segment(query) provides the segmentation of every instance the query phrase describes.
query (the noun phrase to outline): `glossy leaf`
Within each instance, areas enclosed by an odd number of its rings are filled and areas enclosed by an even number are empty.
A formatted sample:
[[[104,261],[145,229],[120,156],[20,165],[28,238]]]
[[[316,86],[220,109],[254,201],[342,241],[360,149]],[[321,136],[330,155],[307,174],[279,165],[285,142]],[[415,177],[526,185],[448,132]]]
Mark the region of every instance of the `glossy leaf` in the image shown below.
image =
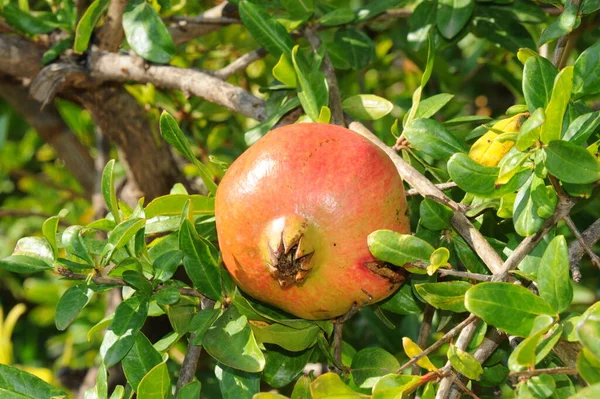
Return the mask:
[[[454,369],[468,378],[472,380],[478,380],[483,372],[482,366],[472,355],[465,351],[459,348],[454,345],[451,345],[448,351],[448,358],[451,364]]]
[[[298,80],[298,97],[303,108],[307,115],[314,121],[318,120],[319,114],[322,107],[328,105],[328,91],[324,76],[320,69],[316,68],[310,68],[301,54],[298,54],[298,46],[295,46],[291,54],[293,64]]]
[[[383,309],[395,313],[405,315],[414,315],[422,313],[422,302],[418,301],[413,294],[410,284],[405,284],[390,297],[381,303],[381,309]]]
[[[352,389],[344,383],[338,375],[332,372],[323,374],[313,381],[310,385],[310,391],[312,399],[325,399],[338,397],[340,398],[349,399],[368,398],[369,396],[360,394]]]
[[[314,349],[310,349],[300,352],[291,352],[276,348],[270,348],[266,353],[266,364],[261,376],[267,384],[276,389],[282,388],[288,385],[295,380],[302,374],[306,365],[310,360]]]
[[[368,65],[374,57],[375,46],[369,36],[358,30],[350,28],[343,28],[336,31],[335,36],[334,43],[345,55],[347,61],[352,69],[359,69]]]
[[[538,207],[532,197],[532,181],[537,178],[533,174],[525,184],[518,192],[514,203],[513,214],[513,222],[515,230],[518,234],[525,237],[535,233],[540,229],[544,221],[544,220],[538,213]]]
[[[600,308],[596,307],[589,310],[584,314],[584,317],[577,327],[577,335],[583,346],[589,350],[594,357],[600,359]]]
[[[246,316],[241,315],[235,306],[230,306],[222,316],[209,328],[204,337],[203,341],[203,345],[208,353],[217,360],[222,363],[236,369],[253,373],[262,371],[265,365],[265,359],[257,344],[251,329],[248,323]]]
[[[102,174],[101,183],[101,189],[104,200],[115,221],[116,225],[120,223],[120,216],[116,194],[115,190],[114,177],[114,170],[115,160],[111,159],[107,164],[104,169]]]
[[[151,370],[162,362],[162,357],[158,351],[153,347],[151,343],[145,335],[141,333],[138,333],[134,343],[127,355],[123,358],[122,363],[123,371],[127,379],[127,382],[133,387],[134,391],[138,392],[138,386],[142,380]]]
[[[560,313],[567,309],[573,298],[573,290],[570,281],[568,247],[564,236],[557,236],[549,244],[540,262],[538,273],[538,287],[540,295],[544,300],[552,306],[556,313]]]
[[[139,398],[152,399],[168,399],[171,392],[171,381],[168,368],[166,362],[162,362],[154,367],[143,377],[139,383],[137,391]]]
[[[310,15],[314,11],[315,5],[315,0],[281,0],[281,3],[285,9],[287,11],[293,15],[297,16]]]
[[[204,336],[210,327],[214,322],[222,313],[219,309],[204,309],[193,316],[188,328],[195,334],[191,339],[191,343],[195,345],[202,345],[202,343]]]
[[[356,17],[353,11],[349,8],[337,8],[323,15],[318,21],[321,26],[335,26],[345,24],[353,21]]]
[[[79,314],[84,307],[86,306],[93,295],[93,291],[85,284],[78,285],[75,285],[69,288],[60,298],[56,306],[56,310],[55,323],[58,330],[63,331],[68,327]]]
[[[600,110],[595,112],[587,113],[578,117],[570,123],[563,137],[563,139],[575,144],[580,145],[584,144],[600,125]]]
[[[475,0],[438,0],[438,7],[436,20],[439,31],[445,38],[450,39],[457,35],[470,19],[475,6]]]
[[[428,283],[414,285],[417,292],[424,300],[435,308],[459,313],[466,311],[464,303],[465,294],[472,286],[470,283],[462,281],[448,281],[450,282]]]
[[[260,389],[260,374],[246,372],[238,370],[220,364],[215,367],[215,375],[219,382],[220,392],[223,399],[249,399],[253,398],[254,394],[258,393]]]
[[[219,273],[219,256],[216,248],[208,241],[198,235],[190,221],[186,219],[182,224],[179,234],[179,246],[184,255],[183,262],[186,272],[192,281],[194,286],[199,289],[202,293],[212,299],[217,300],[221,297],[221,289]]]
[[[343,109],[353,118],[360,120],[374,120],[379,119],[391,112],[393,108],[393,104],[384,98],[373,95],[365,94],[363,95],[357,95],[346,98],[343,102]]]
[[[522,125],[517,137],[516,144],[516,148],[520,151],[524,151],[533,145],[539,139],[540,131],[540,127],[545,121],[545,113],[543,108],[537,108],[531,115]]]
[[[30,399],[51,398],[55,397],[59,398],[68,396],[65,392],[59,389],[54,387],[41,379],[20,369],[3,364],[0,364],[0,388],[3,398],[12,399]]]
[[[420,101],[418,108],[414,116],[415,119],[422,118],[429,118],[435,114],[447,104],[455,96],[447,93],[441,93],[436,95],[429,97]],[[405,118],[407,118],[410,112],[410,111],[405,114]]]
[[[207,197],[202,195],[171,194],[159,197],[158,197],[153,200],[146,206],[144,210],[147,219],[158,216],[178,216],[182,214],[183,208],[186,202],[190,200],[190,210],[193,215],[210,215],[214,214],[214,198]]]
[[[283,25],[282,25],[266,12],[261,9],[259,5],[246,0],[240,0],[239,5],[240,16],[244,25],[250,32],[253,38],[263,46],[269,53],[278,58],[284,53],[290,53],[294,45],[294,43]]]
[[[587,383],[591,385],[593,384],[600,383],[600,360],[596,357],[586,348],[582,348],[577,357],[577,370],[579,374],[585,381]]]
[[[578,7],[574,5],[570,4],[563,11],[557,19],[546,27],[542,33],[538,43],[540,46],[553,40],[561,36],[567,35],[580,24],[580,17],[578,17]]]
[[[570,142],[557,140],[549,143],[545,149],[546,159],[545,165],[549,172],[564,182],[570,183],[581,184],[592,183],[600,179],[600,166],[594,157],[584,148]]]
[[[108,6],[110,0],[94,0],[89,6],[81,17],[77,25],[74,43],[74,51],[77,53],[84,53],[88,48],[89,42],[93,31],[101,16]]]
[[[38,18],[37,18],[30,13],[24,11],[14,4],[6,3],[3,8],[2,15],[6,22],[11,26],[22,32],[34,35],[46,33],[56,30],[58,26],[48,21]]]
[[[509,51],[515,53],[523,48],[536,49],[536,44],[528,30],[521,24],[511,6],[509,7],[502,7],[486,6],[476,7],[473,20],[474,29],[474,33],[478,36],[489,40],[500,45]]]
[[[160,117],[160,132],[165,141],[174,147],[198,168],[202,180],[211,194],[216,194],[216,185],[213,180],[213,176],[207,166],[197,160],[193,153],[190,145],[185,136],[179,127],[176,120],[167,112],[164,110]]]
[[[123,27],[127,41],[131,47],[138,55],[147,60],[157,63],[167,63],[171,60],[175,53],[175,46],[168,30],[161,19],[152,6],[143,0],[130,0],[123,14]]]
[[[411,358],[415,357],[421,354],[424,351],[417,344],[407,337],[403,337],[402,340],[403,349],[408,357]],[[423,357],[419,359],[416,363],[421,367],[426,369],[429,371],[437,371],[437,366],[433,365],[427,356],[423,356]]]
[[[406,395],[416,389],[419,385],[421,377],[417,376],[396,374],[389,374],[378,380],[373,389],[373,394],[371,399],[386,399],[406,397]],[[421,397],[424,399],[426,398],[425,392]]]
[[[428,155],[436,159],[448,160],[453,154],[466,151],[463,146],[443,125],[436,121],[431,119],[416,119],[409,124],[404,131],[404,134],[413,147],[422,151]]]
[[[541,314],[555,316],[555,312],[549,304],[523,287],[507,283],[481,283],[469,289],[465,296],[465,306],[467,310],[484,320],[485,322],[511,334],[523,337],[528,336],[536,317]]]
[[[554,140],[558,140],[561,138],[563,119],[571,94],[571,90],[573,82],[573,67],[567,67],[559,72],[555,79],[551,97],[546,108],[546,122],[541,126],[540,138],[543,143],[548,143]]]
[[[551,397],[554,393],[556,388],[556,384],[554,380],[551,375],[545,374],[540,374],[532,377],[528,380],[527,385],[530,391],[538,398],[547,398]]]
[[[551,98],[555,79],[558,73],[558,71],[550,61],[540,56],[532,56],[525,63],[523,73],[523,91],[526,102],[529,107],[529,111],[533,113],[536,109],[541,108],[545,109]]]
[[[292,88],[297,88],[297,78],[296,73],[289,54],[284,53],[280,56],[279,60],[272,70],[273,76],[286,86]]]
[[[429,34],[435,26],[436,20],[437,1],[426,0],[421,2],[420,2],[414,10],[409,20],[409,32],[407,38],[408,41],[416,51],[421,49],[425,43],[427,43]]]
[[[182,251],[178,250],[172,250],[174,251],[169,251],[156,258],[153,263],[153,267],[155,271],[155,278],[159,281],[163,282],[168,280],[172,277],[179,266],[182,263],[184,255]]]
[[[421,203],[419,209],[420,209],[419,214],[421,218],[421,224],[428,229],[436,231],[448,229],[451,227],[450,220],[453,214],[452,210],[441,204],[430,199],[425,198]]]
[[[0,259],[0,269],[6,270],[10,272],[19,273],[34,273],[46,270],[51,270],[52,266],[48,265],[45,261],[35,257],[23,255],[14,255]]]
[[[317,340],[317,336],[321,329],[315,324],[305,329],[296,329],[277,323],[269,324],[262,322],[251,321],[250,325],[258,343],[264,343],[275,344],[289,351],[296,352],[302,351],[314,345]]]
[[[181,387],[178,393],[178,399],[196,399],[200,398],[201,386],[201,382],[196,380],[189,383]]]
[[[400,366],[399,362],[393,355],[381,348],[374,347],[364,349],[356,353],[352,359],[351,372],[355,383],[361,388],[372,388],[385,375],[395,372]]]
[[[367,244],[372,255],[381,260],[399,266],[403,266],[410,262],[415,262],[419,260],[428,260],[434,249],[429,243],[415,236],[402,234],[388,230],[379,230],[370,234],[367,239]]]
[[[50,245],[52,249],[54,259],[58,259],[57,235],[57,230],[60,218],[58,216],[54,216],[49,218],[43,223],[42,228],[42,232],[45,238]]]
[[[368,2],[357,11],[357,21],[360,22],[373,18],[381,14],[387,10],[398,6],[403,3],[404,0],[373,0]]]
[[[600,77],[597,73],[600,62],[600,43],[596,43],[584,51],[583,51],[574,64],[573,87],[574,98],[577,99],[587,95],[592,95],[600,93]]]

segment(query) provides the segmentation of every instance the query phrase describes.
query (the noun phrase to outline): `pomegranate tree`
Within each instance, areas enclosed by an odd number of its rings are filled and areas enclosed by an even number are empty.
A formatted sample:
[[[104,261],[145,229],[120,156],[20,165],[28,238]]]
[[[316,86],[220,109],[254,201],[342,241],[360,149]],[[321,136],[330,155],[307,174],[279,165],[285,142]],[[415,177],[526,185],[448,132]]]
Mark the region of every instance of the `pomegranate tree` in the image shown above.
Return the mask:
[[[294,315],[307,319],[325,319],[343,315],[354,306],[380,301],[393,293],[404,279],[403,275],[374,258],[367,247],[367,236],[377,229],[388,229],[403,233],[410,232],[406,199],[402,182],[392,162],[384,152],[366,139],[345,128],[328,124],[306,123],[286,126],[270,132],[250,148],[231,165],[219,186],[216,196],[216,219],[219,241],[225,265],[242,290],[255,298],[280,308]]]

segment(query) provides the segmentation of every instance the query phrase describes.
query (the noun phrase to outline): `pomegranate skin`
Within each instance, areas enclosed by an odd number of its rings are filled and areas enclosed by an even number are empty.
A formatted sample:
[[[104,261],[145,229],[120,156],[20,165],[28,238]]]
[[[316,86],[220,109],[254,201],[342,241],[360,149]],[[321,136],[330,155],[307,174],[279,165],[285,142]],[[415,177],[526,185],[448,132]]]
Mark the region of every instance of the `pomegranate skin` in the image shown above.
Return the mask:
[[[224,263],[239,287],[250,296],[302,318],[315,320],[334,318],[347,312],[356,304],[374,303],[391,295],[401,284],[403,277],[395,272],[394,278],[372,271],[375,260],[367,246],[367,236],[377,229],[387,229],[403,233],[410,232],[406,199],[402,182],[392,162],[383,151],[361,136],[343,127],[327,124],[308,123],[290,125],[271,131],[246,151],[230,166],[217,190],[215,207],[217,233]],[[296,268],[290,277],[280,277],[294,255],[302,270]],[[278,258],[282,272],[273,273]],[[277,253],[278,242],[287,240]]]

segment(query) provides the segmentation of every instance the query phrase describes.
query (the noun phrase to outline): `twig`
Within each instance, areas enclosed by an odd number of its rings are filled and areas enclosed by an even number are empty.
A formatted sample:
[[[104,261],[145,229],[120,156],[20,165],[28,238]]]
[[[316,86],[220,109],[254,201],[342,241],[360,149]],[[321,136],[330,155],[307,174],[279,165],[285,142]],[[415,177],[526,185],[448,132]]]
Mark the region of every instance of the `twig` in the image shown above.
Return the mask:
[[[40,212],[26,210],[8,209],[0,209],[0,218],[5,217],[38,217],[46,219],[52,216],[48,214]],[[72,225],[63,219],[59,219],[59,224],[66,226]]]
[[[329,107],[331,111],[331,121],[333,124],[340,125],[345,127],[344,115],[340,93],[335,70],[327,52],[324,56],[322,64],[322,70],[326,80],[329,92]],[[304,30],[305,36],[315,51],[320,47],[321,41],[316,31],[316,27],[308,27]]]
[[[449,182],[447,183],[443,183],[434,185],[438,188],[438,189],[443,191],[451,189],[457,187],[457,184],[453,182]],[[413,196],[418,195],[420,194],[418,190],[412,188],[406,191],[406,196]]]
[[[334,358],[337,364],[342,365],[342,361],[343,337],[343,327],[344,323],[340,321],[335,321],[334,324],[333,339],[332,346],[334,350]]]
[[[202,350],[202,346],[198,345],[192,345],[191,342],[195,339],[195,335],[193,332],[190,336],[190,343],[185,355],[176,385],[175,396],[177,399],[179,390],[184,386],[192,381],[196,373],[198,363]],[[215,302],[206,297],[200,300],[200,310],[211,308],[214,306]]]
[[[593,245],[600,239],[600,219],[598,219],[587,228],[581,235],[583,240],[590,249]],[[569,249],[569,259],[570,265],[572,272],[576,268],[578,271],[578,265],[582,257],[585,252],[584,248],[578,239],[570,244]]]
[[[580,245],[588,255],[591,260],[593,265],[600,269],[600,259],[593,251],[581,234],[578,229],[569,215],[566,215],[563,219],[566,223],[572,232],[575,236]],[[575,270],[577,271],[573,270],[573,279],[578,282],[581,278],[581,275],[578,268]],[[577,281],[575,277],[576,272],[579,272]]]
[[[410,185],[420,193],[423,197],[428,198],[447,206],[455,212],[451,220],[454,227],[465,240],[475,251],[493,274],[497,272],[501,269],[503,263],[501,258],[486,240],[484,236],[473,225],[470,221],[464,214],[464,206],[457,203],[448,197],[437,187],[404,160],[391,148],[386,145],[378,138],[361,124],[357,122],[351,122],[349,128],[368,139],[388,154],[388,155],[394,163],[400,176]]]
[[[111,0],[108,10],[106,20],[104,24],[99,30],[98,34],[99,40],[99,49],[106,51],[113,52],[117,51],[123,41],[124,35],[122,24],[122,17],[128,2],[128,0]]]
[[[454,327],[450,330],[441,338],[435,343],[426,349],[421,353],[410,360],[399,368],[395,373],[401,373],[402,371],[416,363],[417,361],[433,352],[455,336],[460,332],[467,326],[476,320],[477,318],[476,316],[471,314],[463,321]]]
[[[473,280],[482,281],[492,281],[493,277],[492,275],[488,275],[468,272],[459,271],[451,269],[440,268],[436,271],[438,274],[454,276]]]
[[[563,61],[563,57],[564,57],[566,53],[565,51],[567,47],[568,42],[570,39],[571,33],[560,37],[557,42],[554,53],[553,59],[552,61],[555,66],[560,67]],[[578,12],[581,0],[568,0],[567,7],[571,5],[575,6]]]
[[[432,325],[432,320],[435,312],[435,308],[431,305],[427,304],[423,313],[423,320],[421,324],[417,341],[417,345],[421,348],[426,347],[428,338],[431,331]],[[415,375],[420,375],[420,368],[417,364],[413,365],[412,374]]]
[[[234,22],[239,22],[239,19],[234,20],[233,18],[237,17],[237,9],[234,5],[225,1],[191,20],[182,20],[174,21],[168,28],[171,36],[176,44],[180,44],[208,34]],[[221,23],[213,23],[217,21],[221,21]]]
[[[266,119],[264,101],[256,97],[239,87],[230,84],[207,73],[191,69],[187,69],[170,66],[145,65],[142,59],[135,57],[113,53],[99,52],[92,52],[89,62],[90,73],[92,77],[101,80],[124,82],[133,81],[140,83],[151,83],[159,87],[180,90],[187,94],[194,95],[260,121]]]
[[[538,375],[543,374],[555,375],[562,374],[576,375],[578,372],[576,368],[564,367],[557,367],[553,368],[548,368],[542,369],[528,370],[516,372],[510,372],[509,375],[511,377],[525,377],[527,378]]]
[[[213,75],[223,80],[225,80],[236,73],[241,71],[245,69],[253,62],[264,57],[268,53],[264,48],[260,48],[253,51],[245,54],[241,56],[224,67],[214,72]]]

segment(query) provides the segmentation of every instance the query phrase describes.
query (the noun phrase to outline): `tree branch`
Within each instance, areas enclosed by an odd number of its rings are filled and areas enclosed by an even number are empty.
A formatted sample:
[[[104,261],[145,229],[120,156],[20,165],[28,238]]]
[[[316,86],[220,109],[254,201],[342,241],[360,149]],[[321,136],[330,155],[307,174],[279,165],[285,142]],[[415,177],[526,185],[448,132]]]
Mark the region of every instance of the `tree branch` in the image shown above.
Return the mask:
[[[575,236],[578,243],[583,250],[587,253],[591,260],[593,265],[600,269],[600,259],[593,251],[581,234],[578,229],[569,215],[568,215],[563,218],[569,228]],[[579,272],[579,279],[574,281],[580,281],[581,276]],[[575,270],[573,273],[573,277],[575,280]],[[579,271],[577,267],[577,272]]]
[[[7,75],[18,78],[31,78],[35,76],[39,73],[41,65],[40,61],[45,51],[45,48],[32,42],[28,39],[19,36],[0,34],[0,72]]]
[[[578,372],[576,368],[564,367],[557,367],[553,368],[548,368],[542,369],[528,370],[516,372],[510,372],[509,375],[511,377],[524,377],[528,378],[534,376],[542,374],[554,375],[563,374],[576,375]]]
[[[483,261],[492,273],[496,273],[500,271],[503,263],[500,257],[486,240],[484,236],[474,227],[470,221],[464,214],[464,206],[455,202],[444,194],[443,192],[404,160],[391,148],[386,145],[378,138],[361,124],[357,122],[351,122],[349,128],[366,138],[386,152],[394,163],[401,177],[424,197],[430,199],[447,206],[454,211],[451,221],[453,226]]]
[[[587,228],[581,235],[583,240],[589,248],[593,247],[595,243],[600,240],[600,219],[598,219]],[[582,244],[578,239],[570,244],[569,249],[569,260],[572,269],[574,265],[578,265],[582,257],[585,252],[585,250]]]
[[[213,75],[220,79],[225,80],[236,73],[241,71],[247,68],[251,63],[264,57],[268,52],[264,48],[261,48],[245,54],[235,60],[226,66],[214,72]]]
[[[187,94],[191,94],[223,106],[247,116],[261,121],[266,118],[264,101],[241,89],[207,73],[190,69],[186,69],[170,66],[145,65],[144,61],[140,58],[112,53],[98,52],[93,52],[90,57],[89,67],[91,76],[102,81],[112,81],[121,82],[134,81],[138,83],[151,83],[159,87],[180,90]]]
[[[239,22],[237,7],[229,2],[225,1],[220,4],[206,11],[199,16],[192,19],[178,19],[173,21],[168,28],[171,36],[175,44],[181,44],[208,34],[234,22]],[[219,20],[222,22],[214,23]]]
[[[434,185],[440,190],[443,191],[451,189],[457,187],[456,183],[452,182],[447,182],[449,183],[443,183]],[[406,191],[406,196],[411,196],[420,195],[419,191],[413,188],[410,189]]]
[[[105,51],[114,52],[118,50],[124,38],[124,33],[122,25],[122,17],[128,2],[128,0],[111,0],[104,25],[100,28],[98,33],[99,41],[98,45],[100,49]]]
[[[555,49],[552,62],[556,67],[560,68],[563,63],[563,57],[564,59],[566,54],[566,50],[569,41],[571,37],[571,32],[569,34],[559,37]],[[566,6],[573,5],[576,7],[578,12],[581,0],[569,0]]]

